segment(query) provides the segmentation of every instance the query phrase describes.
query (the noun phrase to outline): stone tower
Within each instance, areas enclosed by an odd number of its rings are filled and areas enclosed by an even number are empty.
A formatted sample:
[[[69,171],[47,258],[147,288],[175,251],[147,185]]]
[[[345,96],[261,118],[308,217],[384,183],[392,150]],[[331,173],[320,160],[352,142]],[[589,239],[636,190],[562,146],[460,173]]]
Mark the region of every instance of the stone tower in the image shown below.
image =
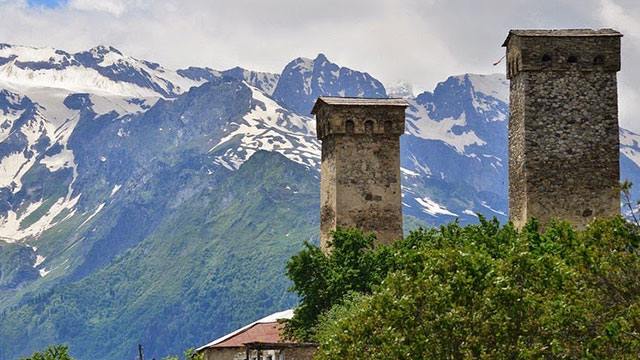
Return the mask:
[[[400,174],[400,147],[399,138],[404,132],[406,101],[399,99],[379,99],[319,97],[311,113],[316,115],[318,139],[322,141],[321,180],[321,248],[327,251],[331,231],[337,227],[353,227],[376,233],[378,243],[388,243],[403,237]]]
[[[510,218],[519,228],[530,218],[535,217],[543,224],[554,218],[568,221],[582,228],[595,217],[613,216],[619,214],[619,139],[616,73],[620,70],[620,33],[610,29],[595,30],[572,29],[568,30],[511,30],[505,42],[507,63],[507,76],[510,80],[509,163],[509,204]]]

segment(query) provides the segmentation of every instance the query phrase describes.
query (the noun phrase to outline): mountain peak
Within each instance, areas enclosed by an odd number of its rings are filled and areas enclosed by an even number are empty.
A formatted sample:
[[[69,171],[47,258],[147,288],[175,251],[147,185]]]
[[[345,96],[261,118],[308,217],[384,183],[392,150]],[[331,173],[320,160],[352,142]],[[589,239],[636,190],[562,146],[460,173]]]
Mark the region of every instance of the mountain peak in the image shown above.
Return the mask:
[[[413,98],[415,97],[412,84],[403,81],[399,81],[392,85],[386,87],[388,96],[394,98]]]
[[[167,69],[162,68],[159,64],[133,58],[124,54],[113,46],[99,45],[90,49],[71,54],[63,50],[47,47],[37,47],[10,45],[0,46],[0,67],[2,71],[0,82],[25,91],[32,88],[56,88],[66,92],[99,92],[113,95],[139,97],[174,97],[200,82],[198,82]]]
[[[343,67],[329,61],[324,54],[320,53],[313,60],[302,57],[296,58],[285,67],[281,75],[273,95],[275,99],[300,114],[308,115],[317,97],[322,96],[342,96],[382,98],[387,97],[384,87],[378,80],[365,73]]]
[[[247,70],[239,66],[235,66],[227,70],[224,71],[227,72],[242,72],[247,71]]]
[[[241,67],[238,66],[221,72],[222,75],[227,76],[244,81],[250,85],[259,89],[269,95],[273,93],[279,78],[278,74],[248,70]]]
[[[109,53],[113,53],[117,54],[121,56],[124,56],[122,52],[112,46],[99,45],[95,47],[90,49],[89,52],[95,54],[104,55]]]
[[[314,66],[315,61],[309,58],[303,57],[298,57],[289,63],[287,66],[291,65],[293,69],[294,68],[299,69],[306,71],[312,71]]]
[[[326,56],[322,53],[319,53],[314,60],[314,63],[318,63],[329,62],[329,61]]]
[[[472,86],[475,93],[480,93],[494,98],[503,102],[508,103],[509,99],[509,84],[504,74],[495,73],[493,74],[481,74],[468,73],[459,75],[453,76],[450,77],[456,79],[461,83],[468,83]]]

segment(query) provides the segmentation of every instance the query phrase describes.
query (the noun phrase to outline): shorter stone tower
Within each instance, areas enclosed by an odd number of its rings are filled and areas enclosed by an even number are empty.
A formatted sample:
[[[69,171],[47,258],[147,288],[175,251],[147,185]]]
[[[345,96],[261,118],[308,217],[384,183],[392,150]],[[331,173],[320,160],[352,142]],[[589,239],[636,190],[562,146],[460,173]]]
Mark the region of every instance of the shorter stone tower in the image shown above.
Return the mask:
[[[319,97],[311,113],[316,115],[318,139],[322,141],[321,176],[321,248],[327,252],[331,231],[338,227],[353,227],[376,233],[378,243],[389,243],[403,237],[400,174],[400,145],[399,138],[404,132],[406,100],[398,99],[379,99]]]
[[[564,30],[511,30],[505,42],[507,62],[507,76],[510,80],[509,161],[509,206],[510,218],[519,228],[530,218],[535,217],[544,224],[552,219],[566,220],[581,228],[595,217],[613,216],[619,214],[619,139],[616,73],[620,70],[620,33],[610,29],[593,30],[585,29]]]

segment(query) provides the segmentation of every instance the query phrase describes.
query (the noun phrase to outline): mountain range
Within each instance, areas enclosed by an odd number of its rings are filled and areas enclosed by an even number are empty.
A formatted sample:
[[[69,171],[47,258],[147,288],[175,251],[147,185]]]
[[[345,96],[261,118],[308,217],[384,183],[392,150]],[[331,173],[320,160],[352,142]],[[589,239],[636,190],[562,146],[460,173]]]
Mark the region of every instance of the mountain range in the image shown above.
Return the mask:
[[[507,163],[508,83],[502,74],[449,76],[432,90],[414,95],[409,85],[387,88],[370,74],[333,64],[325,55],[294,59],[278,74],[254,71],[238,67],[222,71],[199,67],[172,70],[153,62],[133,58],[112,47],[101,46],[74,54],[56,49],[0,44],[0,307],[0,360],[12,360],[53,343],[68,343],[77,359],[110,359],[133,358],[138,344],[143,344],[148,358],[160,358],[204,343],[264,315],[296,305],[296,299],[288,290],[283,264],[308,241],[318,242],[320,145],[310,110],[317,96],[404,97],[409,103],[405,134],[401,139],[401,166],[405,231],[420,226],[436,226],[456,219],[464,224],[476,222],[478,214],[507,221]],[[640,181],[640,135],[621,128],[621,178]]]

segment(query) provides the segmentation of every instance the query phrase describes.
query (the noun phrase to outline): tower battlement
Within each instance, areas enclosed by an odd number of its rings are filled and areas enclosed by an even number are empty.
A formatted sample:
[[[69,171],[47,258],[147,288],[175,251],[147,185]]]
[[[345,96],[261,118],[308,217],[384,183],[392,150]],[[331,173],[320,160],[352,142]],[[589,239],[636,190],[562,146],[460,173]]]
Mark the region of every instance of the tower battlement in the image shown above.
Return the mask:
[[[542,71],[593,71],[616,72],[620,70],[620,33],[611,29],[592,30],[588,29],[568,29],[566,30],[511,30],[503,45],[507,48],[507,78],[511,79],[521,72]]]
[[[311,113],[316,115],[318,139],[322,141],[321,176],[321,247],[326,251],[329,247],[332,231],[339,227],[353,227],[376,234],[378,242],[387,243],[402,238],[402,213],[400,175],[400,145],[399,138],[404,132],[406,101],[399,99],[375,99],[319,97]]]
[[[318,137],[321,140],[331,135],[392,135],[399,136],[404,133],[404,119],[407,102],[401,99],[376,99],[354,98],[319,97],[311,113],[316,115],[317,121],[316,125]]]

